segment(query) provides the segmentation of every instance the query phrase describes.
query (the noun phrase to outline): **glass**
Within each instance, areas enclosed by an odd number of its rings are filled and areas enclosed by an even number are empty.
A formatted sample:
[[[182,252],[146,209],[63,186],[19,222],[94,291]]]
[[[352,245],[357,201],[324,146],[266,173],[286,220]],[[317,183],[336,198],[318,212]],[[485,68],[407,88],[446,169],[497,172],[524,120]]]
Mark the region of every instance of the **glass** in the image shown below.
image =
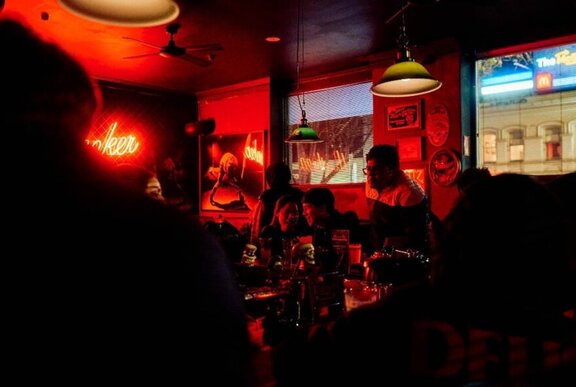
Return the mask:
[[[282,239],[282,240],[282,277],[286,278],[290,278],[294,272],[295,266],[294,262],[292,260],[292,247],[300,241],[296,238]]]
[[[261,264],[266,266],[270,263],[270,259],[272,255],[272,238],[259,238],[260,252],[260,262]]]
[[[364,175],[368,175],[369,174],[373,171],[375,172],[379,172],[382,166],[378,165],[374,165],[376,166],[367,167],[363,168],[362,171]]]
[[[354,280],[345,280],[344,285],[344,294],[345,310],[347,314],[352,310],[362,306],[374,303],[386,297],[392,286],[391,284],[383,283],[378,283]]]
[[[349,244],[348,249],[348,272],[350,272],[350,266],[357,264],[361,264],[362,254],[362,245],[360,244]]]

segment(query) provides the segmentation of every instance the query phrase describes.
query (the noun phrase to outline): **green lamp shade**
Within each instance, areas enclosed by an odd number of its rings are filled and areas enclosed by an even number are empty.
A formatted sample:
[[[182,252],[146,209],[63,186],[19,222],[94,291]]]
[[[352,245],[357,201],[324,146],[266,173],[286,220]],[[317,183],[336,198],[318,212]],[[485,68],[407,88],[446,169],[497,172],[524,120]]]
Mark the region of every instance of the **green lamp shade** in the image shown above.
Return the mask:
[[[294,129],[290,135],[285,141],[287,143],[319,143],[324,142],[318,136],[314,129],[306,125],[301,125]]]
[[[372,94],[383,97],[409,97],[433,92],[441,87],[442,83],[431,76],[424,66],[412,60],[405,60],[397,63],[391,66],[386,70],[378,83],[371,88]]]

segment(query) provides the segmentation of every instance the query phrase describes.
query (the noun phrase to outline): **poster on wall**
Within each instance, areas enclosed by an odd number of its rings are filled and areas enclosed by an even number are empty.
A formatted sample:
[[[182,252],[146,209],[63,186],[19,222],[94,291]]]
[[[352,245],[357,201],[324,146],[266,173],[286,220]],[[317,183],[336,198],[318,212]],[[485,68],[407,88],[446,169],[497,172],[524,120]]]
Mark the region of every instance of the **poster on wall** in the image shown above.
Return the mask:
[[[396,141],[396,146],[398,151],[400,162],[409,161],[418,161],[422,160],[422,144],[421,137],[416,136],[414,137],[398,138]]]
[[[426,170],[425,166],[417,166],[419,167],[403,168],[404,173],[410,177],[417,182],[424,191],[428,194],[428,187]]]
[[[245,134],[213,135],[200,137],[200,167],[201,171],[200,182],[200,211],[226,211],[249,212],[254,208],[258,197],[264,189],[265,184],[264,173],[264,132],[254,132]]]
[[[422,129],[422,114],[423,102],[420,100],[418,101],[402,103],[391,105],[386,107],[385,118],[386,116],[386,129],[389,131],[395,130],[418,129]]]

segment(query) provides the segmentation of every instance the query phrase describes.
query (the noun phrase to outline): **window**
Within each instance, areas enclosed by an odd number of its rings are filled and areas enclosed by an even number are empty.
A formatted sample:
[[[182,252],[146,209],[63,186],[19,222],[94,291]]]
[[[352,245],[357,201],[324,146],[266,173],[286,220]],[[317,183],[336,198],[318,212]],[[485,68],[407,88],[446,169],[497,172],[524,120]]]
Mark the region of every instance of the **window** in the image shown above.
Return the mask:
[[[310,92],[305,93],[305,110],[309,124],[325,142],[316,144],[288,144],[287,160],[296,184],[327,184],[360,183],[366,181],[362,171],[365,166],[365,156],[373,144],[372,111],[372,96],[370,92],[371,82],[366,82]],[[301,110],[297,95],[288,97],[289,124],[285,132],[285,138],[296,127],[300,124],[301,116]]]
[[[546,160],[557,160],[561,159],[561,148],[562,144],[561,139],[561,126],[549,126],[544,128],[544,134],[546,154]]]
[[[484,55],[476,60],[476,140],[477,155],[476,166],[489,168],[492,173],[519,172],[537,175],[548,175],[561,174],[576,170],[575,133],[570,130],[570,123],[576,120],[576,44],[573,37],[546,42],[531,44],[531,50],[498,50],[505,55]]]
[[[509,161],[522,161],[524,158],[524,135],[522,129],[516,129],[508,131],[509,139]]]
[[[484,163],[494,163],[497,161],[496,146],[496,132],[488,131],[487,129],[483,135],[482,140],[483,138],[483,159]]]

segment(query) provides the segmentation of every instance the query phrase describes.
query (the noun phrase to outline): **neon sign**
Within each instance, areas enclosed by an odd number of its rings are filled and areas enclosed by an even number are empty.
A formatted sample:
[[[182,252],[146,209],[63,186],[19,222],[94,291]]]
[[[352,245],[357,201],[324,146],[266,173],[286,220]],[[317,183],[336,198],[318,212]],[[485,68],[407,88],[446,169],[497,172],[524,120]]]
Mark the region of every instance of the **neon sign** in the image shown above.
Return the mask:
[[[253,140],[251,145],[246,146],[244,149],[244,156],[246,159],[254,161],[261,165],[265,164],[264,163],[264,157],[263,152],[258,150],[257,144],[257,140]]]
[[[115,136],[115,131],[119,123],[115,122],[110,125],[110,126],[106,132],[103,140],[98,139],[90,141],[91,140],[86,140],[87,143],[93,147],[98,149],[102,154],[110,156],[122,156],[128,154],[133,154],[139,148],[140,144],[136,137],[133,135],[119,136]]]

